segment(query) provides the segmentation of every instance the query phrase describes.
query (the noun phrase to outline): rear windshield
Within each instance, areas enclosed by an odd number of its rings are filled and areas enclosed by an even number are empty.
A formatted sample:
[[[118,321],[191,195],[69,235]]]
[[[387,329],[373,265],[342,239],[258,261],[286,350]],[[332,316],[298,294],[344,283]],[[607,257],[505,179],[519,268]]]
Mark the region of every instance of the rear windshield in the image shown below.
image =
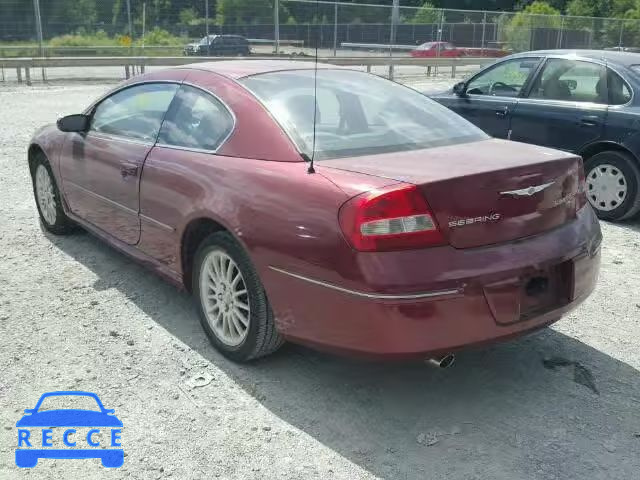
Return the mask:
[[[482,131],[461,117],[416,91],[376,76],[357,71],[324,69],[317,71],[317,86],[314,90],[314,70],[300,70],[265,73],[240,80],[265,106],[297,145],[300,151],[311,157],[314,151],[314,116],[316,121],[315,136],[315,160],[415,150],[475,141],[488,138]]]

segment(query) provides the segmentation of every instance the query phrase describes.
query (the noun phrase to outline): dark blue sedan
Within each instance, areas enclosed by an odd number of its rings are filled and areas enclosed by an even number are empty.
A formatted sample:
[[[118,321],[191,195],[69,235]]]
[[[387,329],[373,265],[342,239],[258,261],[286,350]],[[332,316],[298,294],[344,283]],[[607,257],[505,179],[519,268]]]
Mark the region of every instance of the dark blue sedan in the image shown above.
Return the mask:
[[[580,154],[585,160],[586,187],[589,200],[601,219],[620,220],[634,217],[640,210],[640,97],[640,54],[623,52],[580,50],[575,51],[552,50],[521,53],[509,56],[487,67],[467,80],[457,84],[449,91],[431,97],[469,120],[494,137],[552,147]]]

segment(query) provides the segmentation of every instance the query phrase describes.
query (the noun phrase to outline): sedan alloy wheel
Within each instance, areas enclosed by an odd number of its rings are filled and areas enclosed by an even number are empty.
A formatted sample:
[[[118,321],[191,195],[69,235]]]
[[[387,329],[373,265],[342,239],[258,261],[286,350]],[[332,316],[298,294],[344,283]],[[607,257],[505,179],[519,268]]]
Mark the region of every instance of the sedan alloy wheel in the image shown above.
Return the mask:
[[[55,194],[52,180],[46,167],[44,164],[40,164],[37,168],[35,176],[36,197],[40,210],[45,221],[50,225],[54,225],[56,222],[57,214],[56,209]]]
[[[237,346],[245,340],[249,328],[250,316],[250,304],[247,288],[242,274],[233,259],[222,250],[217,249],[210,252],[205,259],[202,267],[203,271],[200,277],[200,292],[207,320],[216,337],[225,344],[231,346]]]

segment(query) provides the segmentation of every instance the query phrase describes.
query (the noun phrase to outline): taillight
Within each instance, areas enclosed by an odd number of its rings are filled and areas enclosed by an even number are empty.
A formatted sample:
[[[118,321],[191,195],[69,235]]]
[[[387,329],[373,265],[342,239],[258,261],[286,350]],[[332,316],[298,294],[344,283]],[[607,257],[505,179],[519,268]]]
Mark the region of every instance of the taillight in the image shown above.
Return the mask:
[[[359,195],[346,202],[341,208],[339,214],[339,221],[344,234],[355,249],[361,251],[385,251],[421,248],[445,244],[445,240],[438,228],[435,218],[426,202],[415,185],[397,184],[392,186]]]

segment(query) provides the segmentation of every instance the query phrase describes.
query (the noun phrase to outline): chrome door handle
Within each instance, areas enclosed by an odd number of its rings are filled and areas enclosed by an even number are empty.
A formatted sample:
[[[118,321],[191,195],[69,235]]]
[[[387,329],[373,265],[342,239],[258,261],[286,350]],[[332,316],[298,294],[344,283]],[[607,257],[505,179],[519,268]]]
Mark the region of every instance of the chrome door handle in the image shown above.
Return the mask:
[[[599,122],[598,121],[597,117],[584,117],[582,118],[581,118],[579,123],[583,126],[592,127],[597,126]]]
[[[506,106],[501,110],[496,110],[495,112],[496,116],[501,117],[505,117],[509,112],[509,108],[510,107]]]

